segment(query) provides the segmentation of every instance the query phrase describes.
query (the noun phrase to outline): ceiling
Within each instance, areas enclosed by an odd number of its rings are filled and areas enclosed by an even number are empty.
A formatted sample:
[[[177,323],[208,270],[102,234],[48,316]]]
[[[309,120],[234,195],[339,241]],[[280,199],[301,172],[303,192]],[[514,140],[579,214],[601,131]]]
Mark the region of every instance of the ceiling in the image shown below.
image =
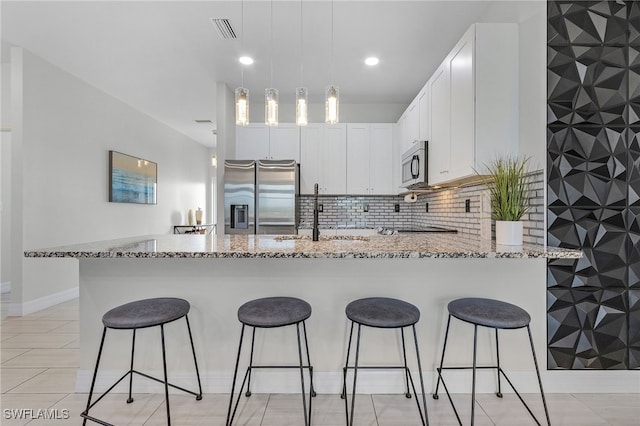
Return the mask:
[[[243,66],[244,86],[250,89],[252,101],[261,100],[266,86],[279,89],[282,103],[294,103],[294,90],[303,81],[310,93],[310,103],[323,103],[325,86],[332,82],[340,87],[341,102],[347,104],[408,104],[469,25],[479,20],[490,1],[285,1],[101,1],[39,2],[2,0],[1,5],[3,61],[8,62],[8,46],[17,44],[206,146],[215,146],[216,82],[224,82],[232,89],[242,84],[239,56],[246,53],[256,59],[253,65]],[[238,37],[235,41],[221,39],[209,18],[228,18]],[[381,58],[378,67],[367,67],[363,60],[372,55]],[[194,120],[211,120],[212,123],[197,124]]]

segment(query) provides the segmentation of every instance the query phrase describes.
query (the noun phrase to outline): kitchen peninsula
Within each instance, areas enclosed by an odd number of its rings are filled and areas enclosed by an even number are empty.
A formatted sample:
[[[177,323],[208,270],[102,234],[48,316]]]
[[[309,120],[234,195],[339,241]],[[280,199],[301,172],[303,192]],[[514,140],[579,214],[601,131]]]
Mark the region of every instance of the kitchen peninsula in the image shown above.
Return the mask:
[[[581,251],[531,245],[512,250],[497,248],[492,242],[474,239],[464,234],[415,235],[323,236],[318,243],[302,236],[206,235],[157,235],[29,251],[24,254],[28,257],[69,257],[78,259],[80,282],[80,365],[76,387],[77,391],[87,392],[102,329],[101,317],[110,308],[132,300],[165,296],[183,297],[191,303],[190,319],[205,392],[229,392],[240,325],[236,313],[238,306],[250,299],[278,295],[301,297],[311,304],[314,312],[307,323],[316,390],[321,393],[339,393],[348,331],[344,308],[353,299],[370,296],[396,297],[414,303],[422,312],[417,328],[427,389],[431,388],[446,321],[446,305],[451,299],[464,296],[496,298],[518,304],[531,314],[536,350],[541,358],[546,351],[546,295],[545,286],[546,260],[550,258],[580,258]],[[526,333],[513,332],[513,336],[504,340],[501,362],[526,393],[537,389]],[[267,340],[261,332],[256,333],[256,356],[268,363],[296,362],[294,328],[271,329]],[[178,383],[190,384],[192,363],[188,339],[180,327],[168,325],[167,331],[178,344],[168,346],[168,364]],[[116,333],[108,335],[122,345],[109,344],[101,365],[105,372],[97,383],[98,389],[122,373],[128,366],[128,355],[117,346],[130,347],[130,333]],[[299,385],[298,372],[277,370],[255,374],[254,392],[296,392]],[[401,392],[404,377],[395,371],[363,371],[360,392]],[[361,363],[395,363],[401,355],[386,334],[379,339],[367,339],[362,349]],[[136,359],[137,368],[157,372],[161,365],[159,336],[151,330],[143,330],[136,339],[147,339]],[[471,355],[471,326],[455,323],[457,329],[450,341],[452,363],[468,363]],[[496,345],[487,330],[481,330],[479,360],[490,362]],[[464,373],[452,372],[451,387],[454,392],[467,390]],[[493,392],[494,380],[480,380],[479,391]],[[545,372],[544,378],[553,390],[553,372]],[[155,385],[141,381],[136,385],[154,391]],[[380,330],[373,329],[366,332],[376,334]]]

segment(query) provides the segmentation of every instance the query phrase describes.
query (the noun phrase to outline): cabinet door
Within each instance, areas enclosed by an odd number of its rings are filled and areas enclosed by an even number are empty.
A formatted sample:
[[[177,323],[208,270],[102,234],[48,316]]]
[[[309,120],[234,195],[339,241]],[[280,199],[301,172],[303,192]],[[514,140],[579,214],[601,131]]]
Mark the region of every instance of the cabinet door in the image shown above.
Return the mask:
[[[419,119],[419,134],[418,139],[422,141],[429,141],[431,136],[430,129],[431,112],[430,107],[431,86],[428,83],[418,97]]]
[[[415,141],[419,140],[419,106],[417,98],[407,109],[406,122],[405,149],[406,150],[410,149]]]
[[[298,162],[300,162],[300,127],[293,123],[281,123],[277,126],[271,127],[269,129],[270,134],[269,151],[269,158],[276,160],[287,160],[294,159]]]
[[[337,124],[335,125],[325,125],[322,146],[320,147],[321,151],[322,178],[323,186],[322,193],[329,194],[346,194],[346,124]]]
[[[269,128],[263,124],[250,124],[246,126],[236,126],[236,159],[241,160],[248,160],[269,159]]]
[[[348,123],[347,128],[347,193],[355,195],[362,194],[368,194],[370,185],[370,124],[355,124]]]
[[[309,124],[301,128],[300,147],[300,194],[313,194],[314,190],[314,184],[317,183],[322,187],[321,176],[321,162],[320,149],[323,137],[323,129],[324,125],[320,124]]]
[[[393,124],[371,124],[370,128],[369,149],[370,166],[369,173],[369,193],[382,195],[395,193],[393,181]]]
[[[450,148],[451,138],[450,129],[451,121],[450,85],[449,66],[449,62],[445,61],[434,74],[431,80],[431,137],[428,147],[429,163],[428,178],[429,184],[437,184],[446,181],[448,177],[451,160]]]
[[[474,161],[475,157],[474,143],[475,135],[475,107],[473,57],[473,40],[474,32],[469,32],[456,46],[450,58],[451,94],[451,165],[449,170],[448,179],[456,179],[473,174]]]

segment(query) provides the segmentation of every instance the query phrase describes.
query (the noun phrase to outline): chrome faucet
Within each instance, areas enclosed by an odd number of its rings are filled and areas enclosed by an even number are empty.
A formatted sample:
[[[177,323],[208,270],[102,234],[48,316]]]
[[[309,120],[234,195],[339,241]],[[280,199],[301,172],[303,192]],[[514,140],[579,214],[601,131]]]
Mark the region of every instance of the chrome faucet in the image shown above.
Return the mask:
[[[319,241],[319,235],[320,233],[318,227],[318,212],[319,214],[318,207],[318,184],[317,182],[314,186],[314,201],[313,220],[312,241]]]

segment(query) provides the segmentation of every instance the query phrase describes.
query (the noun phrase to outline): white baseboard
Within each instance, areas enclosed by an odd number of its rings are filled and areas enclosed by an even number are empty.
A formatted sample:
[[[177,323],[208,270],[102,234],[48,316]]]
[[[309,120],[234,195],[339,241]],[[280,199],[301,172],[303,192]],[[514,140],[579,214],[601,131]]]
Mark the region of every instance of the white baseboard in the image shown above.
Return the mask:
[[[79,297],[79,286],[66,290],[22,303],[13,303],[9,304],[8,311],[8,316],[22,316],[37,312],[56,305]]]
[[[635,370],[613,371],[553,371],[543,371],[542,378],[545,393],[640,393],[640,371]],[[358,374],[357,393],[374,394],[399,394],[404,392],[404,376],[400,371],[372,370],[360,370]],[[298,393],[300,389],[300,378],[298,370],[278,371],[270,371],[258,370],[252,374],[252,393]],[[232,372],[201,372],[203,393],[230,393],[232,381]],[[342,386],[342,372],[314,372],[314,388],[318,394],[340,394]],[[471,378],[470,371],[446,371],[444,375],[450,393],[470,393]],[[539,393],[539,388],[535,372],[506,372],[520,393]],[[486,370],[478,372],[476,393],[496,393],[496,379],[495,373]],[[123,375],[125,371],[100,371],[96,383],[95,392],[104,391]],[[162,385],[137,375],[134,380],[134,391],[140,393],[163,393]],[[169,382],[197,392],[196,373],[169,374]],[[93,371],[77,370],[76,392],[85,393],[89,390]],[[433,372],[424,372],[425,392],[430,393],[434,392],[437,375]],[[115,388],[113,392],[124,393],[128,391],[128,378]],[[502,393],[514,392],[503,379],[502,384]],[[419,380],[417,373],[412,372],[418,393]],[[159,378],[163,377],[161,370],[148,373]],[[348,392],[351,392],[352,372],[348,377]],[[305,371],[305,385],[308,389],[308,376]],[[170,392],[181,393],[173,388]],[[439,392],[444,392],[442,385]]]

